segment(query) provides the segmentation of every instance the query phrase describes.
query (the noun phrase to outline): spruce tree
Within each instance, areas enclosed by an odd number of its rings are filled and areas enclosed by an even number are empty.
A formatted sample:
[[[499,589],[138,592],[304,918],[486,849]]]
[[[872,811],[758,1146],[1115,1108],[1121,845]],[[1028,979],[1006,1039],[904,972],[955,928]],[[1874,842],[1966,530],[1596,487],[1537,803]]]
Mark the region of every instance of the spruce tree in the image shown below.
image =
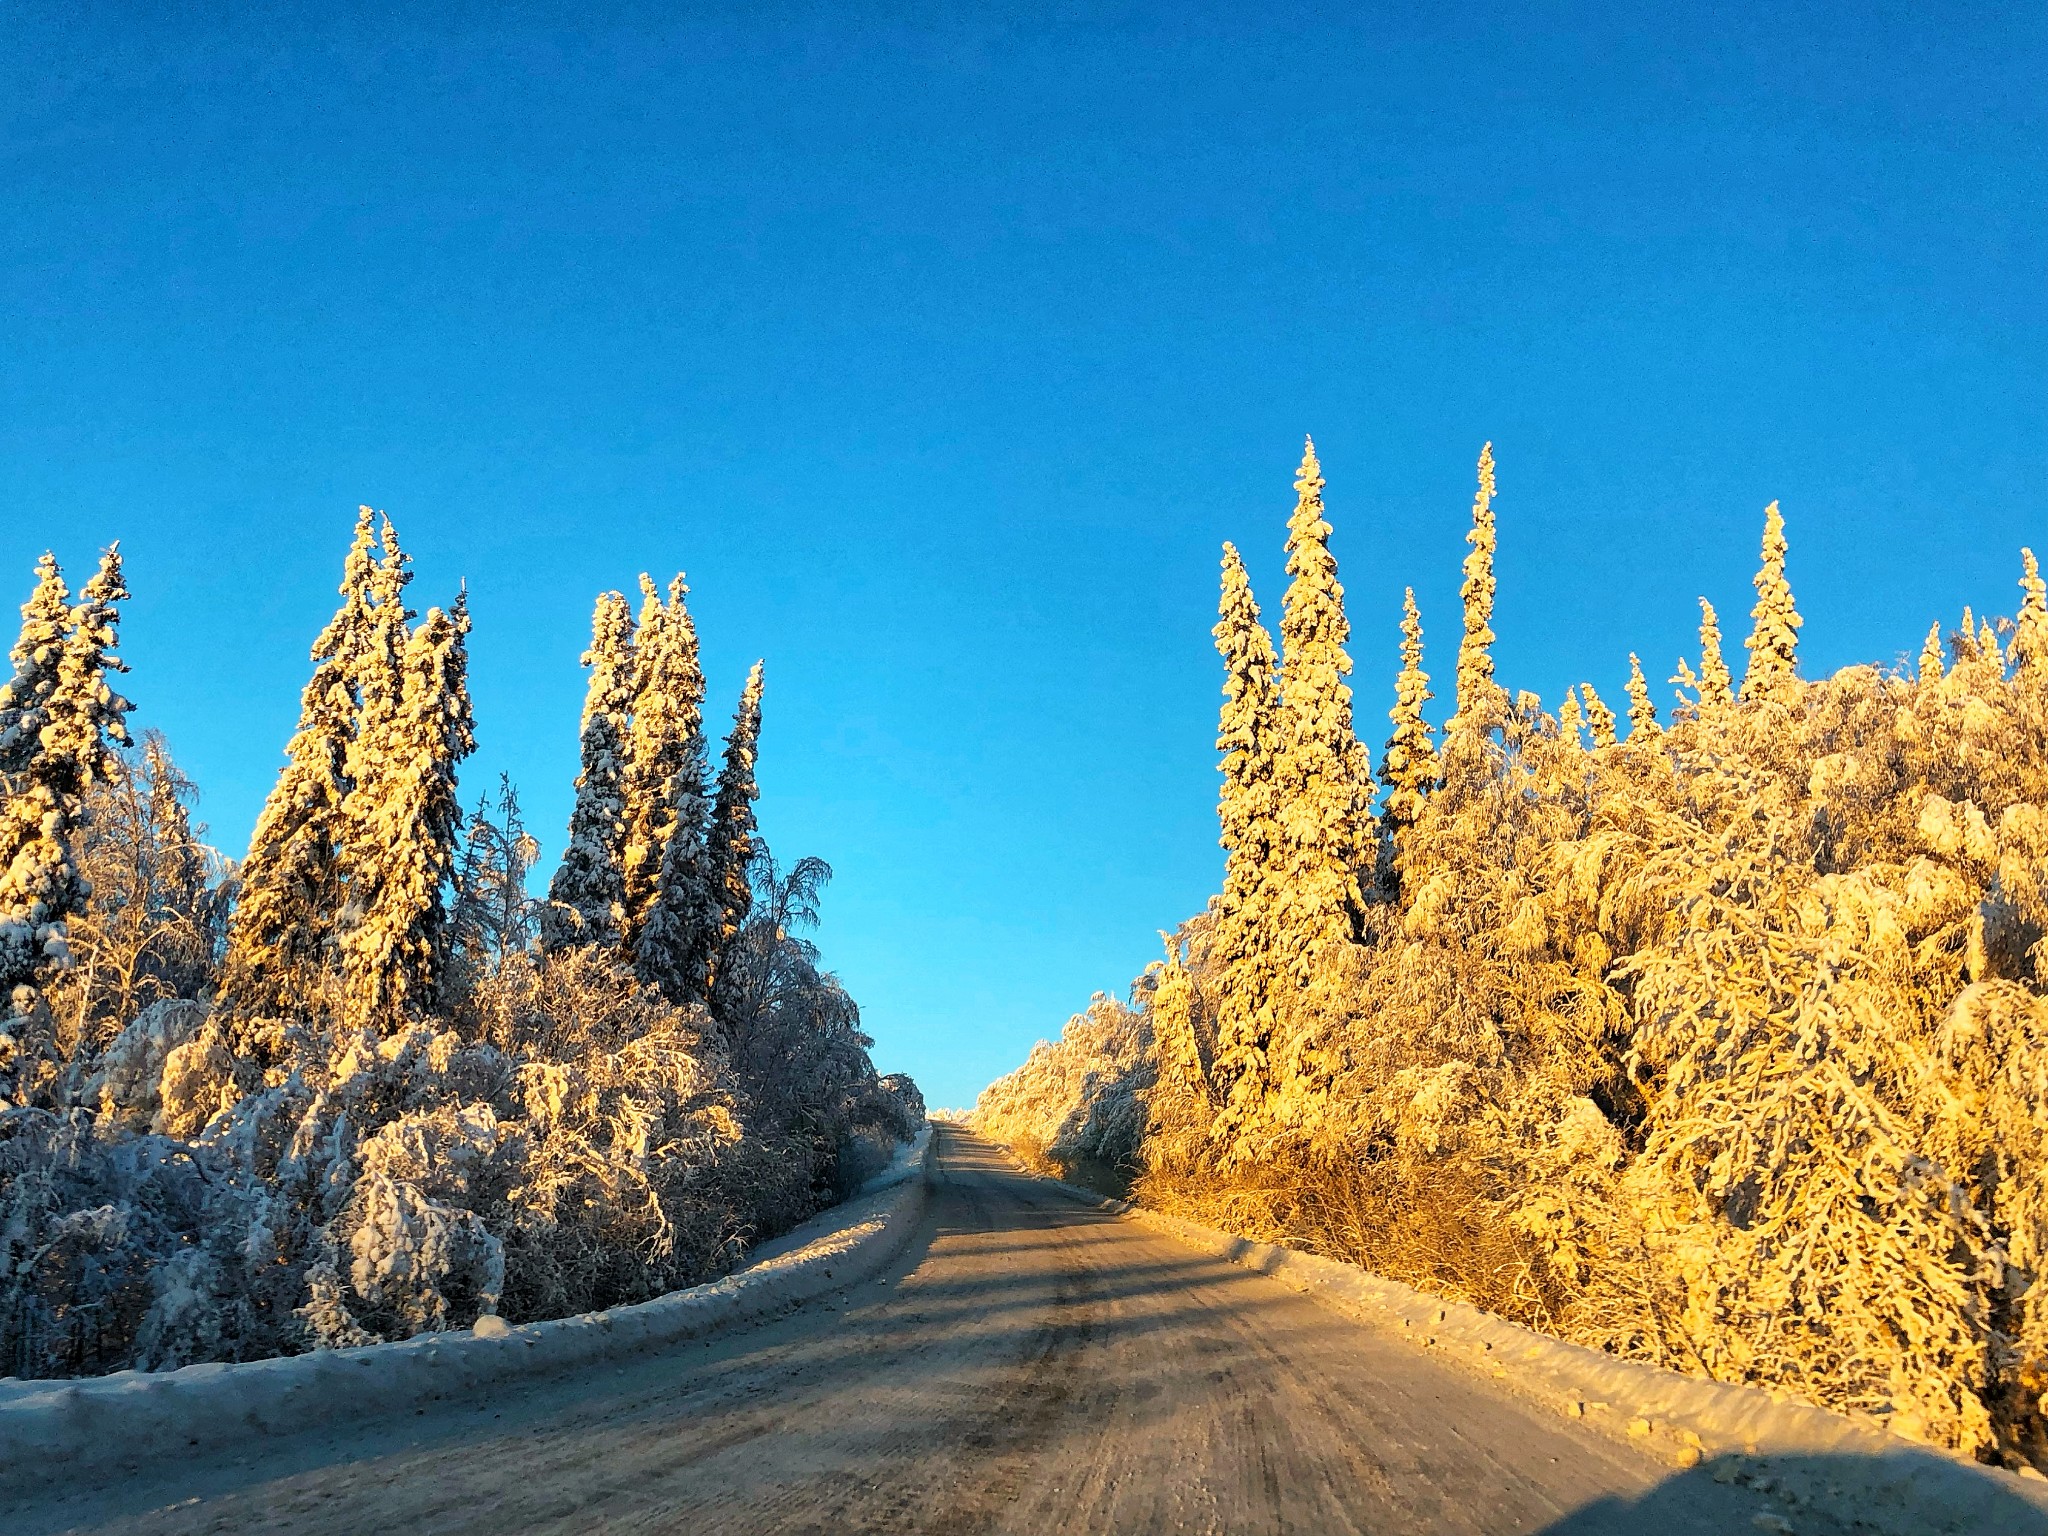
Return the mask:
[[[1580,683],[1580,690],[1584,698],[1587,720],[1594,748],[1612,747],[1617,744],[1616,718],[1613,712],[1603,701],[1590,683]]]
[[[725,746],[711,818],[710,839],[714,855],[725,937],[729,939],[743,925],[751,908],[751,886],[746,875],[753,857],[756,827],[754,807],[759,792],[756,771],[762,722],[763,664],[757,660],[748,675]]]
[[[666,848],[675,835],[678,796],[689,801],[689,786],[674,783],[694,758],[699,777],[694,798],[701,803],[703,678],[696,633],[685,603],[688,589],[679,573],[670,584],[666,601],[649,577],[641,575],[643,601],[635,646],[632,715],[624,779],[625,835],[623,862],[625,922],[621,938],[633,949],[655,901]]]
[[[1631,725],[1631,741],[1640,736],[1645,742],[1663,734],[1637,654],[1630,653],[1631,670],[1627,689],[1631,703],[1628,712]]]
[[[348,790],[347,755],[359,714],[358,682],[375,627],[376,537],[373,509],[362,506],[339,588],[342,604],[311,647],[315,669],[303,692],[299,724],[286,749],[287,761],[257,820],[247,858],[239,871],[240,892],[230,927],[216,1012],[224,1017],[232,1051],[260,1068],[275,1064],[282,1037],[275,1021],[311,1012],[320,993],[319,980],[343,904],[339,864],[343,806]]]
[[[1395,704],[1389,714],[1394,729],[1382,757],[1379,776],[1389,791],[1383,803],[1383,819],[1394,831],[1413,824],[1421,815],[1424,799],[1438,776],[1438,759],[1433,743],[1433,729],[1424,714],[1424,707],[1432,698],[1428,674],[1423,671],[1423,632],[1412,588],[1404,593],[1401,652],[1402,666],[1397,681]]]
[[[474,750],[473,715],[466,682],[469,621],[465,591],[450,614],[434,607],[407,638],[399,666],[400,690],[394,708],[366,713],[355,753],[356,779],[351,795],[351,845],[348,852],[351,922],[341,934],[343,998],[349,1024],[391,1035],[434,1008],[447,950],[446,891],[452,876],[461,817],[455,766]]]
[[[1779,504],[1774,500],[1766,509],[1760,568],[1753,582],[1759,598],[1752,611],[1753,629],[1744,646],[1751,653],[1740,696],[1745,702],[1767,697],[1782,686],[1796,680],[1797,632],[1802,625],[1785,572],[1787,545]]]
[[[1583,750],[1581,708],[1575,689],[1568,687],[1558,713],[1558,723],[1560,739],[1573,750]]]
[[[1150,1011],[1164,1075],[1185,1093],[1205,1104],[1211,1101],[1211,1089],[1196,1021],[1196,996],[1192,978],[1185,965],[1179,937],[1161,931],[1166,953],[1153,990]]]
[[[1323,480],[1311,441],[1296,478],[1297,504],[1289,523],[1286,570],[1292,579],[1285,597],[1281,627],[1281,672],[1275,781],[1281,837],[1278,881],[1281,911],[1277,929],[1284,968],[1298,984],[1308,984],[1331,948],[1353,940],[1362,903],[1357,876],[1367,846],[1371,788],[1370,770],[1354,727],[1346,614],[1323,509]]]
[[[1282,839],[1277,817],[1276,778],[1281,741],[1276,656],[1237,549],[1227,542],[1223,547],[1219,620],[1212,633],[1224,666],[1223,697],[1216,742],[1222,779],[1218,800],[1220,841],[1226,853],[1223,887],[1209,953],[1217,973],[1217,1042],[1213,1073],[1223,1092],[1244,1079],[1260,1092],[1271,1029],[1277,888]]]
[[[21,631],[10,655],[14,670],[10,682],[0,686],[0,778],[21,773],[36,752],[50,694],[54,693],[70,619],[69,591],[53,555],[47,552],[37,561],[35,587],[23,606]]]
[[[755,803],[759,795],[756,773],[762,718],[763,666],[758,659],[749,672],[725,747],[707,837],[711,888],[720,906],[719,952],[710,963],[710,994],[716,999],[724,949],[743,928],[752,908],[752,888],[749,875],[756,844]]]
[[[684,764],[671,779],[668,817],[671,829],[663,854],[655,896],[637,940],[634,956],[636,974],[678,1004],[708,1002],[716,963],[724,943],[724,905],[708,839],[709,807],[704,787],[705,755],[701,730],[693,737]]]
[[[1732,675],[1723,657],[1721,632],[1716,612],[1710,602],[1702,596],[1699,600],[1702,614],[1699,630],[1702,658],[1699,680],[1699,701],[1702,706],[1718,706],[1732,703],[1734,699]]]
[[[2019,582],[2023,592],[2023,602],[2017,618],[2010,651],[2015,667],[2023,671],[2037,668],[2048,655],[2048,582],[2043,581],[2034,552],[2029,548],[2022,548],[2023,574]]]
[[[1446,738],[1466,731],[1483,732],[1498,724],[1506,712],[1507,698],[1495,679],[1490,648],[1496,637],[1491,627],[1496,588],[1493,563],[1497,546],[1496,522],[1492,504],[1496,491],[1495,468],[1490,442],[1484,445],[1477,466],[1478,484],[1467,541],[1472,547],[1463,564],[1461,591],[1464,613],[1464,630],[1457,663],[1455,711],[1446,728]]]
[[[0,1104],[19,1103],[32,1090],[29,1036],[41,1008],[41,985],[50,972],[68,967],[67,921],[83,911],[91,889],[79,869],[87,791],[110,780],[117,767],[113,747],[129,742],[124,718],[132,706],[109,686],[108,674],[127,670],[116,654],[119,603],[127,599],[118,547],[110,547],[68,614],[50,673],[46,627],[50,598],[62,582],[53,560],[39,572],[38,589],[24,610],[24,641],[17,645],[17,682],[30,682],[17,696],[40,723],[30,749],[12,754],[20,767],[6,775],[0,811]]]
[[[1931,625],[1919,657],[1918,676],[1921,681],[1938,681],[1944,674],[1943,644],[1940,624],[1938,620]]]
[[[609,591],[598,598],[592,621],[592,644],[581,659],[590,672],[581,730],[581,765],[563,859],[550,884],[548,907],[542,918],[542,944],[549,951],[581,944],[617,944],[626,922],[624,873],[625,813],[623,790],[633,684],[633,621],[623,594]]]

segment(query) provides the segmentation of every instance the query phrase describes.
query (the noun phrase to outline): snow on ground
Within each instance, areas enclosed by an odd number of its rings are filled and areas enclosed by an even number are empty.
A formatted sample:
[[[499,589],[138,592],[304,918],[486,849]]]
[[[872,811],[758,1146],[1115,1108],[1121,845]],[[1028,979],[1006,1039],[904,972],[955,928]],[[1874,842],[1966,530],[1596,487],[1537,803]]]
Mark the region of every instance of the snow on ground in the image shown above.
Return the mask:
[[[923,1209],[930,1136],[927,1126],[859,1196],[759,1250],[752,1264],[731,1276],[643,1303],[565,1319],[514,1326],[488,1316],[471,1333],[428,1333],[400,1342],[233,1364],[200,1364],[162,1373],[127,1371],[85,1380],[0,1380],[0,1493],[20,1493],[41,1482],[52,1464],[79,1473],[126,1471],[158,1459],[199,1455],[259,1436],[281,1436],[471,1395],[489,1386],[645,1353],[761,1313],[783,1309],[861,1278],[887,1263],[908,1239]]]
[[[1931,1530],[1997,1531],[2016,1501],[2048,1515],[2048,1481],[2012,1475],[1887,1433],[1881,1427],[1768,1390],[1692,1377],[1551,1338],[1465,1304],[1450,1302],[1339,1261],[1252,1241],[1046,1179],[1068,1195],[1275,1279],[1325,1306],[1483,1374],[1516,1394],[1637,1444],[1681,1468],[1713,1458],[1716,1479],[1736,1479],[1791,1504],[1849,1513],[1866,1529],[1909,1536]]]

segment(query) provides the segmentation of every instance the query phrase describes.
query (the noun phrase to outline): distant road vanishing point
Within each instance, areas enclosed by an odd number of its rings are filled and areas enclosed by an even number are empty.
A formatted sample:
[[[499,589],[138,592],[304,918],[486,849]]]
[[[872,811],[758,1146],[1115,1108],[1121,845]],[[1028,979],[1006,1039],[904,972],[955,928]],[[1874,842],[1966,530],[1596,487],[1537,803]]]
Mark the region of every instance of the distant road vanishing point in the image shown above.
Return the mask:
[[[963,1129],[940,1127],[935,1188],[917,1237],[883,1276],[785,1316],[633,1362],[345,1433],[265,1445],[244,1457],[183,1467],[7,1515],[10,1531],[404,1533],[1110,1532],[1301,1533],[1715,1533],[1789,1529],[1760,1493],[1671,1469],[1593,1431],[1526,1405],[1480,1378],[1325,1310],[1280,1284],[1063,1197]],[[1828,1530],[1803,1512],[1800,1532]]]

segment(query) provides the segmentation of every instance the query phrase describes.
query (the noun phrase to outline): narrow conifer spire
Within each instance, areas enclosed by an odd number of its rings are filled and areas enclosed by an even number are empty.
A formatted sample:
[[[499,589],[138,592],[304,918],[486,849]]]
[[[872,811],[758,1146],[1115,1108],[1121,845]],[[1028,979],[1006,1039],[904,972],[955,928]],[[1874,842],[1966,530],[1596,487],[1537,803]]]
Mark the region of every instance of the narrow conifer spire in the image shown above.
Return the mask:
[[[453,872],[461,815],[455,766],[475,749],[473,714],[467,687],[466,640],[470,627],[465,589],[450,613],[434,607],[407,636],[399,666],[401,691],[393,710],[365,717],[352,800],[358,805],[350,833],[363,841],[349,849],[351,922],[341,934],[342,1001],[349,1024],[391,1034],[434,1008],[446,955],[445,889]]]
[[[1446,737],[1468,730],[1485,731],[1497,724],[1506,710],[1506,695],[1496,682],[1490,648],[1496,639],[1491,623],[1496,591],[1494,561],[1497,545],[1496,519],[1492,504],[1496,491],[1495,466],[1490,442],[1483,446],[1477,469],[1478,484],[1467,541],[1472,550],[1464,560],[1461,593],[1464,609],[1464,630],[1457,662],[1455,712],[1446,726]]]
[[[1383,804],[1384,819],[1392,830],[1411,825],[1420,817],[1424,799],[1438,777],[1438,759],[1433,743],[1433,729],[1424,714],[1424,706],[1433,698],[1427,673],[1423,669],[1423,631],[1412,588],[1404,591],[1401,652],[1402,666],[1396,684],[1396,700],[1389,714],[1393,730],[1382,757],[1380,776],[1388,791]]]
[[[231,923],[215,1013],[225,1020],[229,1047],[238,1058],[260,1069],[274,1064],[284,1036],[274,1021],[311,1010],[320,994],[318,979],[343,903],[339,869],[342,809],[348,788],[347,753],[360,714],[357,686],[373,631],[376,533],[372,508],[360,509],[338,592],[343,602],[311,647],[314,670],[303,691],[299,723],[286,749],[287,760],[256,822],[247,859],[239,871],[240,892]]]
[[[1595,749],[1617,745],[1616,717],[1613,712],[1601,699],[1590,682],[1579,685],[1585,704],[1586,717]]]
[[[1216,742],[1222,779],[1218,800],[1220,840],[1227,856],[1212,950],[1217,966],[1215,1082],[1223,1089],[1262,1068],[1271,1015],[1281,836],[1277,819],[1276,782],[1281,731],[1274,651],[1237,548],[1224,544],[1218,621],[1212,633],[1225,671]]]
[[[1663,733],[1639,659],[1634,652],[1629,657],[1631,670],[1627,688],[1630,699],[1629,715],[1632,741],[1639,735],[1647,742]]]
[[[1940,621],[1936,621],[1931,625],[1919,658],[1918,674],[1921,681],[1936,681],[1942,678],[1945,671]]]
[[[1166,953],[1152,996],[1151,1009],[1153,1028],[1167,1076],[1204,1104],[1211,1100],[1209,1077],[1195,1020],[1196,997],[1193,981],[1184,964],[1181,941],[1175,936],[1161,931]]]
[[[719,935],[720,956],[709,965],[711,995],[716,998],[722,952],[743,927],[752,909],[752,891],[749,874],[755,847],[755,803],[758,797],[757,764],[762,719],[763,665],[758,659],[748,675],[725,747],[707,839],[713,891],[721,916]]]
[[[1778,503],[1774,500],[1766,509],[1760,568],[1753,582],[1759,598],[1752,611],[1753,629],[1744,646],[1751,653],[1740,696],[1744,701],[1753,701],[1796,679],[1797,632],[1804,622],[1797,612],[1785,571],[1787,543]]]
[[[10,656],[14,668],[10,682],[0,686],[0,776],[22,773],[36,750],[38,738],[45,722],[47,703],[56,686],[70,620],[69,591],[54,556],[46,552],[35,565],[36,580],[30,596],[21,608],[22,626]]]
[[[1582,731],[1582,712],[1575,689],[1568,687],[1558,713],[1559,736],[1567,745],[1576,750],[1583,750]]]
[[[654,904],[666,848],[675,834],[679,799],[693,803],[701,817],[703,760],[702,713],[704,686],[697,635],[686,605],[688,588],[680,572],[669,585],[666,600],[649,576],[640,576],[642,604],[634,651],[632,718],[623,782],[625,826],[623,865],[625,920],[621,938],[633,949]],[[695,791],[675,783],[677,774],[688,770],[694,750]]]
[[[592,618],[592,643],[581,659],[589,674],[581,731],[581,765],[563,858],[550,884],[548,906],[542,917],[542,943],[547,951],[587,943],[617,944],[625,921],[623,776],[633,687],[633,621],[625,597],[616,591],[599,596]]]
[[[1286,570],[1291,578],[1282,613],[1279,739],[1275,776],[1277,813],[1282,830],[1279,886],[1284,914],[1278,928],[1286,964],[1300,984],[1316,973],[1320,954],[1353,936],[1362,901],[1356,877],[1368,842],[1372,784],[1366,755],[1355,731],[1352,694],[1345,680],[1353,665],[1344,647],[1350,635],[1323,505],[1323,479],[1311,440],[1296,477],[1297,505],[1289,521]]]
[[[2030,548],[2022,548],[2023,573],[2019,583],[2024,595],[2013,638],[2009,648],[2015,667],[2024,670],[2039,666],[2048,655],[2048,582],[2043,581],[2035,555]]]
[[[1733,703],[1734,696],[1732,675],[1723,657],[1721,631],[1715,609],[1707,599],[1700,597],[1699,602],[1702,614],[1699,630],[1702,660],[1698,683],[1699,701],[1702,706],[1715,706]]]
[[[1995,629],[1988,619],[1981,624],[1977,642],[1980,657],[1995,667],[2002,669],[2004,660]]]
[[[87,820],[85,798],[90,788],[111,778],[114,746],[129,741],[124,719],[131,707],[109,684],[108,675],[127,670],[114,651],[118,641],[117,604],[127,599],[118,547],[110,547],[65,617],[55,657],[48,657],[44,619],[63,583],[53,560],[39,567],[37,590],[24,610],[24,634],[15,682],[38,727],[2,783],[0,799],[0,1105],[22,1103],[32,1085],[21,1024],[37,1012],[41,988],[49,973],[69,967],[68,922],[84,910],[91,889],[79,868],[80,843]]]

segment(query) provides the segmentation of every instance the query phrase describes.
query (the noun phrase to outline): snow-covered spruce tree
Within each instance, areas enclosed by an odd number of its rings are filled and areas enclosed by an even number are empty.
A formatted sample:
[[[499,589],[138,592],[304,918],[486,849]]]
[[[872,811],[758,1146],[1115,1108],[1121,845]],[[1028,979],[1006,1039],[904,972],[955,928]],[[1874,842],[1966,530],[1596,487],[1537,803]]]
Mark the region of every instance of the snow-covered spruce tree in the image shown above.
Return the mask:
[[[1723,656],[1721,632],[1716,611],[1707,599],[1702,596],[1699,600],[1702,615],[1699,630],[1702,659],[1698,682],[1699,703],[1703,707],[1720,707],[1734,702],[1733,678]]]
[[[1568,687],[1557,716],[1557,725],[1560,742],[1569,749],[1582,749],[1582,712],[1575,688]]]
[[[642,980],[657,988],[675,1004],[706,1003],[724,933],[723,891],[713,866],[713,849],[709,840],[710,806],[705,790],[705,750],[700,727],[669,785],[668,838],[663,850],[655,897],[638,938],[633,965]]]
[[[1275,928],[1282,971],[1299,988],[1313,984],[1331,953],[1354,941],[1362,901],[1357,872],[1367,862],[1372,781],[1364,749],[1356,733],[1350,687],[1349,628],[1323,508],[1323,480],[1311,441],[1307,446],[1295,484],[1299,499],[1289,523],[1287,571],[1292,580],[1285,596],[1281,628],[1281,673],[1277,748],[1274,760],[1276,806],[1281,830],[1278,876],[1280,915]]]
[[[2019,583],[2023,593],[2023,602],[2016,620],[2009,654],[2016,669],[2026,670],[2040,667],[2048,658],[2048,583],[2042,578],[2035,555],[2030,548],[2022,548],[2023,573]]]
[[[338,852],[342,837],[342,809],[349,787],[347,756],[360,709],[359,680],[375,631],[376,532],[373,509],[361,506],[339,589],[343,603],[312,646],[313,673],[303,692],[298,726],[286,749],[286,763],[258,818],[239,884],[215,1008],[231,1054],[258,1071],[280,1065],[287,1021],[317,1016],[324,1010],[324,977],[344,900]]]
[[[1627,687],[1630,703],[1628,713],[1631,724],[1631,741],[1639,739],[1647,743],[1663,733],[1639,659],[1635,653],[1630,653],[1631,672]]]
[[[665,602],[649,576],[641,575],[642,604],[634,654],[632,717],[623,784],[625,827],[623,866],[625,922],[621,936],[629,952],[634,950],[656,900],[665,851],[677,832],[677,816],[703,801],[702,707],[705,687],[696,632],[685,602],[688,590],[680,573],[671,581]],[[696,785],[676,785],[677,774],[696,773]]]
[[[720,959],[725,948],[746,922],[753,901],[749,871],[754,857],[756,827],[754,806],[759,794],[756,773],[762,718],[763,664],[757,660],[747,677],[726,744],[707,833],[707,866],[720,912],[718,951],[710,957],[708,969],[713,1014],[723,1017],[726,1010],[719,992]]]
[[[1393,730],[1382,757],[1380,777],[1388,792],[1383,800],[1382,821],[1398,843],[1401,830],[1420,818],[1424,800],[1438,778],[1439,766],[1433,740],[1433,728],[1424,715],[1424,706],[1434,697],[1423,664],[1423,631],[1412,587],[1404,592],[1401,653],[1402,665],[1396,684],[1396,699],[1390,715]]]
[[[1166,954],[1152,992],[1151,1007],[1153,1030],[1161,1060],[1161,1078],[1170,1080],[1181,1095],[1206,1103],[1211,1097],[1209,1071],[1197,1018],[1198,1004],[1194,982],[1185,964],[1185,940],[1181,935],[1161,932]]]
[[[1921,681],[1939,681],[1945,671],[1943,656],[1944,650],[1939,620],[1931,625],[1922,648],[1918,663],[1918,676]]]
[[[1498,724],[1507,709],[1507,696],[1495,679],[1491,647],[1496,637],[1491,627],[1496,590],[1494,558],[1497,547],[1496,516],[1492,505],[1496,490],[1495,466],[1490,442],[1483,446],[1477,467],[1478,482],[1467,541],[1472,550],[1464,559],[1461,589],[1464,624],[1457,664],[1455,710],[1445,729],[1446,739],[1465,732],[1483,733]]]
[[[447,952],[445,891],[452,876],[461,817],[455,766],[475,749],[473,718],[466,680],[466,639],[470,625],[465,591],[449,614],[433,607],[407,639],[400,661],[401,687],[394,708],[365,711],[362,732],[351,755],[354,783],[347,808],[351,839],[347,857],[351,918],[340,937],[343,1015],[351,1026],[390,1035],[433,1009]]]
[[[46,552],[37,562],[35,586],[21,610],[22,626],[10,656],[14,671],[8,683],[0,686],[0,777],[22,773],[38,748],[48,700],[56,685],[65,638],[70,626],[70,594],[54,556]]]
[[[555,951],[581,943],[618,944],[626,920],[624,866],[626,832],[624,790],[634,676],[632,616],[623,594],[608,591],[598,598],[592,620],[592,644],[582,658],[589,675],[581,729],[581,765],[563,858],[549,886],[549,906],[541,918],[543,950]]]
[[[1600,697],[1590,683],[1581,683],[1579,687],[1584,699],[1587,722],[1595,749],[1615,746],[1618,740],[1616,716]]]
[[[90,890],[79,868],[88,793],[115,771],[114,748],[128,742],[125,717],[131,707],[108,683],[108,674],[127,670],[113,651],[118,641],[117,604],[127,598],[117,546],[110,548],[70,609],[52,680],[45,691],[37,675],[46,661],[42,632],[49,595],[42,580],[25,613],[25,635],[17,650],[17,678],[9,697],[41,702],[27,705],[40,720],[34,744],[4,781],[5,799],[0,804],[0,1106],[27,1102],[43,1093],[54,1065],[51,1021],[42,988],[52,973],[71,966],[67,921],[85,909]]]
[[[1793,595],[1785,574],[1787,546],[1779,505],[1775,500],[1766,507],[1760,567],[1753,581],[1759,598],[1752,611],[1753,630],[1744,643],[1750,654],[1741,694],[1744,701],[1762,700],[1797,678],[1797,633],[1804,621],[1795,609]]]
[[[1227,857],[1211,946],[1217,966],[1214,1085],[1226,1103],[1242,1081],[1248,1101],[1264,1097],[1266,1053],[1272,1034],[1277,952],[1273,932],[1278,916],[1279,828],[1276,779],[1280,734],[1276,655],[1237,549],[1224,544],[1219,619],[1212,633],[1225,671],[1216,745],[1222,779],[1218,801],[1220,840]]]

